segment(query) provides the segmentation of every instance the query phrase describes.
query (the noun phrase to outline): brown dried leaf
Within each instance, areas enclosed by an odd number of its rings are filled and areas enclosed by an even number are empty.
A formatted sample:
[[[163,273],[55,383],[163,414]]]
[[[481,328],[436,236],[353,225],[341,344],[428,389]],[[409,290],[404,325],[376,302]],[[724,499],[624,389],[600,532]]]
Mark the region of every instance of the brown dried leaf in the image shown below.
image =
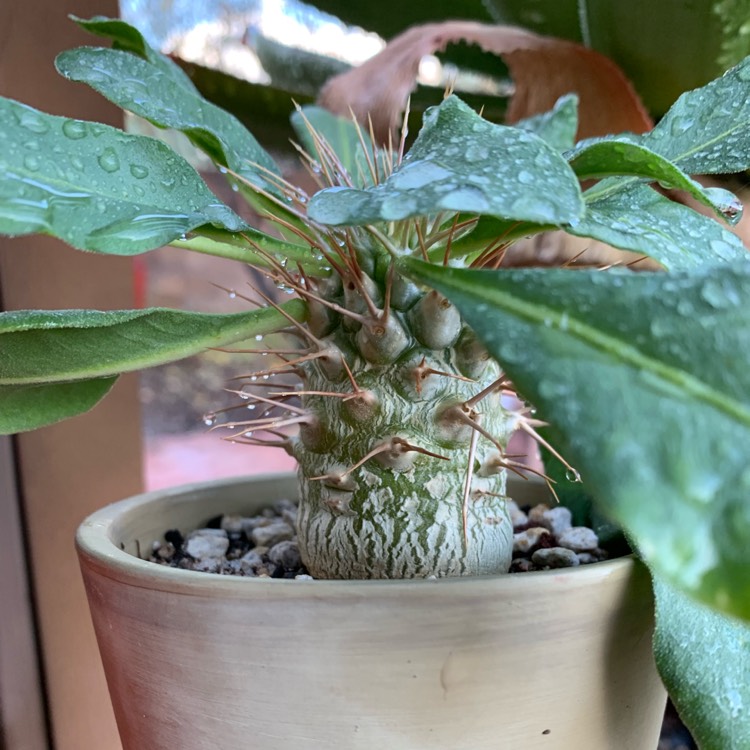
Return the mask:
[[[484,24],[468,21],[448,21],[416,26],[396,37],[378,54],[360,66],[329,80],[320,94],[319,104],[337,114],[348,117],[352,113],[365,125],[371,116],[376,138],[386,143],[389,134],[396,136],[408,97],[414,89],[420,60],[425,56],[445,49],[448,44],[463,41],[478,44],[483,50],[502,56],[515,83],[515,91],[506,117],[510,123],[549,110],[561,95],[576,92],[580,100],[579,138],[628,131],[641,133],[653,128],[653,123],[633,87],[618,66],[602,54],[572,42],[538,35],[516,27]]]

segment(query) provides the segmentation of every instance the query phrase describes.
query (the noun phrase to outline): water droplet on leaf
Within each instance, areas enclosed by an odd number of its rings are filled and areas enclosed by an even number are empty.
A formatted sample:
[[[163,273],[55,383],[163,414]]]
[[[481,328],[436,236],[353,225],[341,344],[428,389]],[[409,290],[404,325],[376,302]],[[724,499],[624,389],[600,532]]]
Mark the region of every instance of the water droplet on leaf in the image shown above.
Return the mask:
[[[119,170],[120,166],[119,158],[114,150],[111,147],[107,147],[102,153],[97,160],[103,170],[109,173],[113,173]]]
[[[70,119],[65,121],[62,126],[63,135],[73,140],[83,139],[87,134],[87,125],[84,121]]]

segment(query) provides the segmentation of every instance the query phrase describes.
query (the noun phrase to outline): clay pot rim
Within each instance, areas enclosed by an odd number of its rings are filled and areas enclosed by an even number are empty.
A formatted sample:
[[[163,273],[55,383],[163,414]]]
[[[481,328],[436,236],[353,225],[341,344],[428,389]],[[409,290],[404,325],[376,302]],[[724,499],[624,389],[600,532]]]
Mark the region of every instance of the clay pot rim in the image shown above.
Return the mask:
[[[262,481],[288,480],[292,474],[282,473],[226,478],[156,490],[127,498],[106,506],[87,517],[78,528],[76,535],[76,547],[80,558],[102,575],[134,586],[190,595],[244,597],[257,593],[261,598],[277,596],[307,598],[321,596],[328,598],[356,594],[369,597],[394,595],[423,598],[434,595],[443,598],[447,587],[452,587],[451,596],[460,594],[469,597],[493,595],[512,596],[513,592],[531,585],[548,589],[558,597],[562,589],[585,587],[612,576],[629,576],[636,561],[632,555],[578,567],[510,575],[494,575],[435,579],[363,580],[320,580],[310,581],[232,576],[173,568],[144,560],[120,548],[113,539],[116,524],[128,516],[135,515],[146,506],[189,495],[213,494],[222,487],[252,485]]]

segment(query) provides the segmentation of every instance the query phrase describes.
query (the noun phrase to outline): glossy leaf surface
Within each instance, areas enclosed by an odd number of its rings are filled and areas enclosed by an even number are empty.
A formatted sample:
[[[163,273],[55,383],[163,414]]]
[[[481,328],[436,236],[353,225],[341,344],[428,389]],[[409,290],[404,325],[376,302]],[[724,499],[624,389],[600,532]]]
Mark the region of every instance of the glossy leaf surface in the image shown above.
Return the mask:
[[[613,175],[632,176],[650,181],[658,182],[662,187],[684,191],[701,203],[710,207],[722,218],[727,218],[728,206],[736,205],[731,217],[734,224],[741,216],[741,205],[736,197],[727,191],[715,188],[706,188],[694,180],[668,160],[640,144],[622,137],[615,137],[583,142],[566,155],[573,170],[581,180],[592,178],[599,179]]]
[[[66,383],[19,385],[0,385],[0,434],[5,435],[28,431],[72,417],[87,411],[99,402],[109,391],[116,380],[116,376],[112,377]]]
[[[147,42],[139,30],[121,19],[102,16],[97,16],[87,19],[70,16],[80,27],[93,34],[113,40],[113,48],[135,54],[158,68],[177,83],[190,91],[196,91],[196,88],[182,68],[166,56],[153,49]]]
[[[89,379],[136,370],[180,359],[215,346],[220,346],[252,336],[277,331],[289,325],[289,320],[278,311],[270,307],[254,311],[230,314],[209,314],[159,308],[103,312],[86,310],[8,312],[0,314],[0,348],[4,355],[0,363],[0,385],[15,385]],[[295,319],[305,319],[306,305],[298,299],[284,303],[283,309]]]
[[[750,747],[750,718],[748,712],[750,705],[750,626],[712,610],[692,600],[666,582],[655,577],[656,620],[654,651],[660,675],[682,719],[689,727],[701,750],[743,750]]]
[[[108,49],[83,47],[61,53],[56,60],[56,65],[61,74],[70,79],[86,83],[117,105],[162,127],[169,127],[183,132],[215,161],[250,180],[265,185],[264,170],[278,175],[278,169],[272,159],[245,127],[233,116],[205,100],[196,92],[182,86],[160,68],[127,52]]]
[[[380,185],[364,190],[334,188],[320,192],[311,200],[309,212],[312,218],[325,224],[344,225],[404,219],[413,216],[434,214],[444,210],[496,215],[506,218],[544,223],[565,223],[577,220],[584,210],[577,178],[558,152],[532,133],[487,122],[453,95],[425,114],[424,126],[412,148],[399,167]]]
[[[198,227],[209,225],[235,232],[245,229],[245,223],[213,194],[192,167],[161,142],[141,136],[129,135],[109,126],[49,115],[14,101],[0,98],[0,142],[8,145],[0,151],[0,233],[15,235],[34,233],[51,234],[80,249],[123,255],[134,255],[160,246]]]
[[[466,271],[438,267],[411,260],[403,262],[413,278],[434,287],[451,299],[521,391],[553,427],[557,446],[579,471],[605,513],[624,527],[655,571],[689,594],[734,615],[750,619],[750,462],[750,374],[745,357],[750,348],[750,263],[668,274],[586,271]]]
[[[641,143],[674,162],[684,171],[691,174],[733,173],[750,168],[750,98],[747,94],[750,77],[750,57],[704,87],[682,94],[654,129],[642,136]]]
[[[635,184],[606,197],[586,203],[586,213],[580,222],[565,229],[572,234],[596,239],[619,248],[645,254],[661,263],[665,268],[674,270],[696,268],[705,263],[720,263],[738,261],[748,258],[748,252],[739,238],[716,221],[666,197],[645,185]]]
[[[561,97],[550,111],[517,121],[514,126],[534,133],[551,146],[557,150],[564,151],[573,147],[578,127],[578,97],[572,93]]]

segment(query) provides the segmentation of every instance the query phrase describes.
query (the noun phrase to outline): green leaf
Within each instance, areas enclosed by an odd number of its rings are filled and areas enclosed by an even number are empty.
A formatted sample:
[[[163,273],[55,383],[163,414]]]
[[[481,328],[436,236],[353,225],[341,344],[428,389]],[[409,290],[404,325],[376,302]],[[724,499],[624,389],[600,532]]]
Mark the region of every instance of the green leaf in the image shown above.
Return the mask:
[[[746,360],[750,345],[750,264],[743,263],[668,274],[561,270],[507,271],[469,271],[433,266],[410,259],[402,263],[412,277],[437,289],[451,300],[523,394],[560,436],[556,446],[579,471],[606,515],[623,526],[653,569],[689,594],[731,614],[750,619],[750,471],[747,448],[750,443],[750,371]]]
[[[750,57],[746,59],[719,78],[698,89],[682,94],[652,131],[642,136],[640,143],[677,164],[685,173],[693,174],[734,173],[750,168]]]
[[[196,172],[180,157],[159,141],[141,136],[129,135],[109,126],[49,115],[11,100],[0,98],[0,140],[4,145],[0,153],[0,233],[13,235],[43,233],[57,236],[76,248],[120,255],[134,255],[160,246],[198,227],[209,225],[235,232],[244,230],[247,226],[238,216],[216,198]]]
[[[638,252],[652,257],[669,270],[696,268],[708,262],[733,262],[749,258],[741,239],[714,220],[669,199],[645,185],[637,184],[612,195],[587,203],[586,215],[576,224],[565,229],[570,233],[579,236],[593,238],[622,249]]]
[[[98,403],[109,391],[116,380],[116,376],[66,383],[18,385],[0,385],[0,435],[7,435],[36,429],[86,412]]]
[[[714,188],[706,188],[691,178],[668,160],[627,137],[617,136],[583,142],[566,155],[572,168],[580,179],[601,178],[615,175],[632,176],[658,182],[662,187],[685,191],[697,200],[713,209],[720,217],[735,223],[740,219],[742,212],[742,204],[730,191]]]
[[[425,114],[424,125],[414,145],[397,170],[381,184],[367,190],[332,188],[314,195],[308,208],[311,218],[325,224],[346,225],[395,220],[421,215],[432,215],[444,210],[494,215],[509,219],[542,223],[563,224],[577,220],[584,211],[578,181],[560,154],[531,132],[488,123],[456,97],[452,96]]]
[[[746,750],[750,745],[750,720],[748,710],[750,703],[750,627],[746,624],[716,612],[690,599],[660,578],[655,576],[656,624],[654,639],[654,652],[661,677],[680,715],[702,750]]]
[[[321,260],[322,256],[316,256],[312,248],[292,244],[248,228],[240,234],[208,230],[204,228],[200,230],[202,235],[183,240],[173,240],[169,245],[205,254],[235,260],[258,267],[273,268],[273,260],[277,261],[283,265],[290,263],[303,269],[307,274],[317,278],[329,276],[331,272],[329,267]]]
[[[291,115],[291,122],[297,136],[306,152],[314,157],[320,164],[326,157],[320,153],[320,137],[330,146],[355,186],[362,187],[373,185],[373,180],[368,167],[368,158],[372,161],[375,150],[369,136],[350,119],[336,116],[321,107],[308,106],[296,111]]]
[[[14,385],[58,382],[102,377],[140,369],[180,359],[212,347],[221,346],[253,336],[277,331],[289,326],[289,319],[276,309],[268,308],[233,314],[210,314],[158,308],[140,310],[108,311],[75,310],[57,311],[25,311],[0,313],[0,348],[5,356],[0,361],[0,385]],[[304,320],[307,305],[299,300],[290,300],[281,307],[294,320]]]
[[[62,75],[72,80],[86,83],[111,101],[161,127],[173,128],[186,134],[195,145],[206,152],[215,162],[230,169],[252,183],[268,187],[264,174],[278,175],[279,171],[272,159],[245,127],[233,116],[205,100],[194,90],[189,90],[177,83],[160,68],[127,52],[107,49],[83,47],[61,53],[56,60],[56,66]]]
[[[573,148],[578,125],[578,96],[574,94],[568,94],[558,99],[552,110],[514,123],[515,127],[532,132],[557,150],[564,151]]]
[[[103,16],[96,16],[89,19],[83,19],[72,15],[68,16],[85,30],[95,35],[112,39],[114,48],[137,55],[157,67],[174,81],[190,91],[197,91],[187,74],[175,63],[168,57],[153,49],[147,42],[139,30],[122,20]]]

